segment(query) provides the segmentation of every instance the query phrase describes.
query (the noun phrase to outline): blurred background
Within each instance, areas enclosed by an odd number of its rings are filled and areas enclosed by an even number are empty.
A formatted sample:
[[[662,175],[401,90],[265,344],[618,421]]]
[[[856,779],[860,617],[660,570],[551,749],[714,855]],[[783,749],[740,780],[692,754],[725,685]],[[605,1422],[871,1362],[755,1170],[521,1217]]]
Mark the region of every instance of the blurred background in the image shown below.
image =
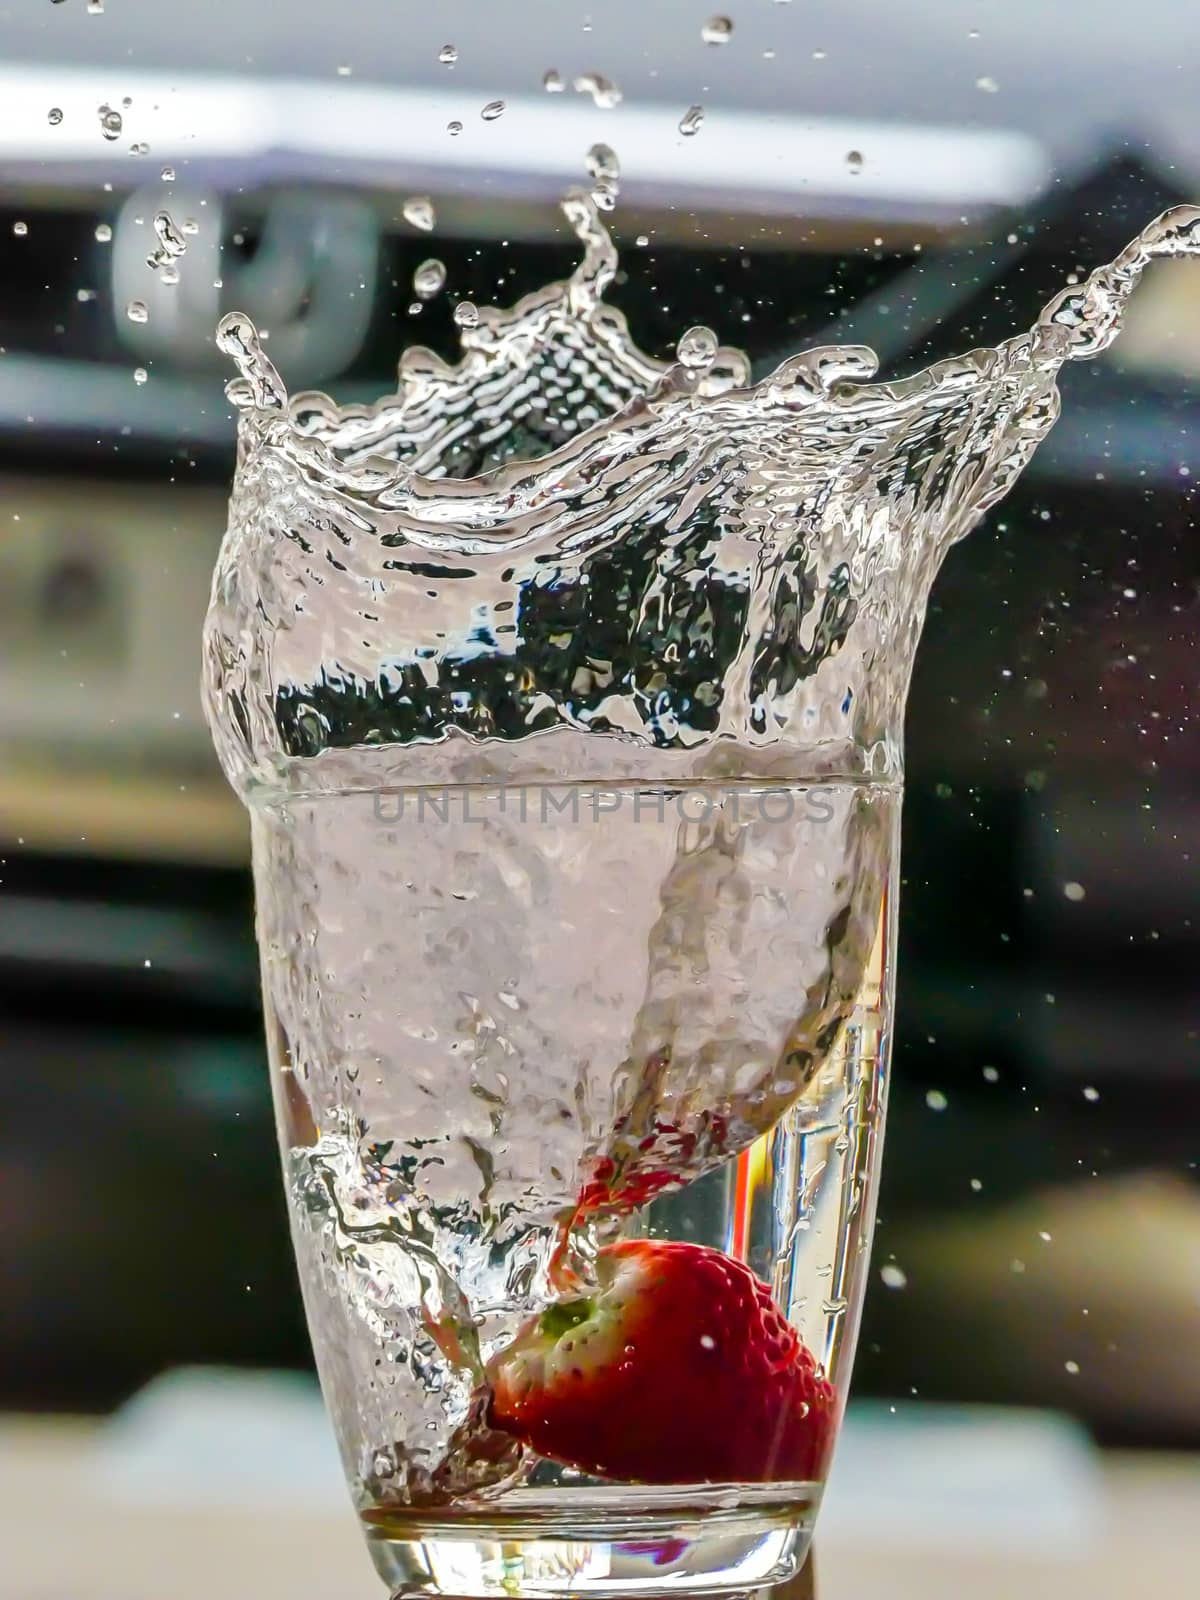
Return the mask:
[[[310,1372],[288,1245],[260,1029],[245,823],[219,778],[198,707],[198,639],[233,460],[234,425],[212,332],[225,309],[253,314],[291,388],[327,385],[341,401],[386,392],[406,342],[452,352],[457,300],[506,303],[568,270],[576,254],[554,204],[600,140],[621,158],[619,303],[643,347],[664,356],[689,323],[709,322],[764,367],[804,344],[838,338],[874,345],[891,375],[1024,329],[1054,291],[1114,253],[1167,203],[1200,198],[1200,12],[1180,0],[1143,0],[1135,20],[1073,0],[729,0],[723,19],[707,3],[550,0],[347,0],[342,6],[30,0],[0,7],[0,1339],[0,1515],[18,1562],[0,1596],[65,1595],[85,1544],[94,1592],[148,1596],[180,1539],[249,1590],[371,1592],[306,1376],[253,1381],[233,1371]],[[1194,426],[1200,413],[1200,268],[1184,261],[1151,272],[1115,351],[1063,376],[1064,416],[1015,491],[946,562],[911,691],[895,1082],[877,1243],[848,1438],[827,1529],[827,1594],[907,1596],[1128,1594],[1133,1578],[1184,1593],[1200,1549],[1179,1513],[1200,1494],[1200,994],[1200,750]],[[269,1498],[269,1462],[306,1453],[286,1506]],[[429,256],[446,264],[445,292],[415,299],[413,272]],[[49,1508],[71,1503],[76,1537],[48,1551]],[[227,1506],[212,1487],[240,1451],[246,1470]],[[897,1549],[863,1545],[864,1509]],[[407,206],[415,194],[433,200],[435,231]]]

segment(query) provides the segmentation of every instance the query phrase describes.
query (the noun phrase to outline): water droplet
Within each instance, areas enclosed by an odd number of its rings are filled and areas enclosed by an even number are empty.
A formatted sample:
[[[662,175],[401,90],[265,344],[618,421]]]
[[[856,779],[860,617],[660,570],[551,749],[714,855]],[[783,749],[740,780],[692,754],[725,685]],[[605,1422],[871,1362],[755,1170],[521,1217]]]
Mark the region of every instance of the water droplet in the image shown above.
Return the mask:
[[[1093,1086],[1085,1086],[1082,1092],[1085,1099],[1091,1103],[1097,1102],[1100,1098],[1100,1092]]]
[[[416,269],[413,276],[413,290],[420,300],[427,300],[436,295],[443,289],[446,278],[446,269],[441,259],[431,258],[422,262]]]
[[[463,123],[459,120],[451,120],[447,125],[447,132],[452,136],[456,136],[462,133],[463,127]]]
[[[815,61],[823,61],[827,59],[827,52],[822,49],[816,49],[812,51],[812,59]]]
[[[28,233],[28,224],[22,220],[13,222],[12,229],[13,234],[18,237],[25,237]]]
[[[337,65],[336,70],[337,75],[341,77],[348,77],[352,75],[353,67],[347,63],[342,63]]]
[[[185,218],[180,229],[185,236],[196,236],[199,232],[199,225],[195,218]]]
[[[76,292],[76,298],[79,303],[89,303],[97,298],[95,289],[80,287]]]
[[[161,283],[166,286],[177,286],[180,280],[180,276],[178,268],[174,265],[167,264],[161,269],[160,279]]]
[[[453,315],[455,323],[461,328],[472,328],[478,325],[479,315],[477,306],[469,300],[464,300],[457,303],[454,309]]]
[[[845,157],[846,164],[851,174],[857,176],[863,170],[864,162],[864,155],[859,150],[850,150]]]
[[[603,109],[613,109],[623,98],[620,88],[611,80],[599,73],[585,73],[573,79],[573,86],[576,92],[589,94],[597,107]]]
[[[148,309],[144,301],[137,299],[128,301],[126,308],[127,319],[136,324],[145,324],[149,319]]]
[[[986,1065],[982,1069],[982,1075],[985,1080],[990,1083],[994,1083],[998,1082],[1000,1074],[996,1066]]]
[[[925,1102],[929,1109],[936,1112],[941,1112],[948,1108],[948,1099],[942,1091],[935,1089],[931,1089],[926,1093]]]
[[[57,126],[61,124],[63,120],[63,111],[58,107],[51,107],[48,112],[47,119],[51,126]]]
[[[717,336],[711,328],[701,325],[691,327],[679,340],[676,352],[679,362],[690,370],[699,370],[710,366],[716,355],[718,347]]]
[[[123,127],[123,119],[120,112],[105,104],[98,107],[98,116],[103,137],[111,142],[119,138]]]
[[[1063,892],[1066,899],[1071,902],[1076,903],[1082,902],[1086,897],[1086,891],[1083,885],[1075,881],[1069,881],[1064,884]]]
[[[146,368],[138,366],[133,371],[133,381],[140,386],[145,384],[148,379],[148,373]]]
[[[438,54],[438,62],[444,65],[452,66],[458,61],[459,55],[457,47],[452,44],[447,44],[442,46]]]
[[[635,245],[639,248],[646,248],[649,244],[649,236],[640,233],[635,240]]]
[[[185,253],[187,246],[185,239],[166,210],[161,210],[153,217],[153,226],[161,248],[165,255],[172,258],[180,257]]]
[[[880,1270],[880,1277],[885,1286],[894,1290],[903,1290],[907,1285],[907,1275],[901,1267],[894,1263],[885,1263]]]
[[[173,167],[168,165],[162,168],[160,176],[163,183],[171,183],[175,181],[176,177],[176,173]]]
[[[973,1192],[977,1193],[982,1191],[983,1186],[982,1181],[976,1177],[970,1180],[970,1187]]]
[[[103,243],[107,243],[111,241],[113,234],[111,225],[104,223],[99,223],[94,230],[94,236],[97,242]]]
[[[999,88],[998,82],[990,76],[984,75],[976,79],[975,83],[975,87],[982,92],[990,94],[994,94],[998,92]]]
[[[681,118],[678,127],[679,133],[684,136],[694,136],[698,131],[704,119],[704,108],[698,104],[693,104],[685,112]]]
[[[480,114],[482,119],[486,121],[493,121],[499,118],[506,111],[506,102],[501,99],[488,102],[482,107]]]
[[[599,209],[610,211],[614,208],[619,192],[620,167],[618,157],[610,146],[601,142],[592,145],[587,152],[586,161],[587,169],[593,180],[592,197]]]
[[[728,43],[733,33],[734,25],[729,17],[721,15],[714,15],[701,27],[701,37],[704,43],[708,45],[719,46]]]
[[[1078,1375],[1081,1369],[1078,1363],[1073,1360],[1066,1360],[1064,1364],[1065,1371],[1071,1375]]]
[[[104,0],[88,0],[87,9],[88,14],[93,15],[99,15],[104,13]]]
[[[434,229],[436,222],[436,213],[431,198],[427,195],[417,195],[408,198],[403,204],[402,213],[404,220],[414,227],[422,231],[429,232]]]
[[[565,82],[560,72],[556,69],[550,68],[543,75],[543,89],[548,93],[560,93],[565,91]]]
[[[150,147],[147,141],[138,141],[131,144],[130,149],[130,154],[136,157],[144,156],[149,154]]]

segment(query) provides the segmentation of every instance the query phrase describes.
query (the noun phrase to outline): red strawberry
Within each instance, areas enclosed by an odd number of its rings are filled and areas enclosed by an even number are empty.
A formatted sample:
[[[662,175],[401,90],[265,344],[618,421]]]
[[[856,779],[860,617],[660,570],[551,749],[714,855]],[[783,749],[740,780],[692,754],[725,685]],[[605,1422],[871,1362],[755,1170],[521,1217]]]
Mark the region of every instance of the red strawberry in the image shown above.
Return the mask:
[[[596,1262],[597,1289],[589,1295],[556,1302],[523,1326],[512,1342],[489,1362],[491,1426],[514,1435],[542,1455],[603,1477],[656,1483],[814,1480],[824,1468],[838,1416],[835,1392],[761,1283],[746,1266],[716,1250],[686,1243],[631,1239],[603,1247]]]

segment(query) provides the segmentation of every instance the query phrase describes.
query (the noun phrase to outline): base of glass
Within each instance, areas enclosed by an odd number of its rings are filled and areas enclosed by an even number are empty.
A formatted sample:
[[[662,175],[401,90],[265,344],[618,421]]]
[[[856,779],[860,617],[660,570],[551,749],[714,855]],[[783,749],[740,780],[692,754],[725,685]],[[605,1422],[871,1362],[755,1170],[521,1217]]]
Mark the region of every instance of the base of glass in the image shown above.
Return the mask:
[[[466,1597],[481,1600],[585,1595],[600,1600],[673,1594],[723,1595],[788,1581],[800,1570],[807,1555],[820,1492],[816,1485],[770,1485],[770,1495],[744,1489],[686,1489],[541,1492],[516,1490],[495,1507],[461,1512],[371,1509],[362,1514],[372,1560],[393,1594]]]

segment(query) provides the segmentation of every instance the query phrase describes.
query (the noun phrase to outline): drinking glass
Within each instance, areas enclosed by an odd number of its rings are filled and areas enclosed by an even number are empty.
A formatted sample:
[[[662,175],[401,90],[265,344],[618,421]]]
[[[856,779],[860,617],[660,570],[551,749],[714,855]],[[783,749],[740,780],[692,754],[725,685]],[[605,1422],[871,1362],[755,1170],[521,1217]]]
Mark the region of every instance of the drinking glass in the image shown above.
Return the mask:
[[[267,1040],[294,1241],[321,1382],[371,1556],[392,1590],[467,1596],[735,1592],[786,1580],[803,1564],[845,1401],[869,1258],[891,1038],[904,700],[929,588],[944,552],[1005,491],[1057,415],[1056,370],[1112,340],[1123,301],[1150,255],[1194,248],[1197,212],[1164,218],[1115,263],[1052,303],[1032,333],[892,385],[873,384],[869,350],[818,348],[752,384],[747,361],[704,327],[687,330],[672,364],[645,357],[603,299],[617,256],[587,196],[565,202],[583,251],[575,274],[506,310],[460,310],[462,362],[407,351],[396,395],[364,408],[286,392],[245,317],[226,318],[219,343],[238,362],[239,460],[205,636],[205,706],[224,768],[250,809]]]

